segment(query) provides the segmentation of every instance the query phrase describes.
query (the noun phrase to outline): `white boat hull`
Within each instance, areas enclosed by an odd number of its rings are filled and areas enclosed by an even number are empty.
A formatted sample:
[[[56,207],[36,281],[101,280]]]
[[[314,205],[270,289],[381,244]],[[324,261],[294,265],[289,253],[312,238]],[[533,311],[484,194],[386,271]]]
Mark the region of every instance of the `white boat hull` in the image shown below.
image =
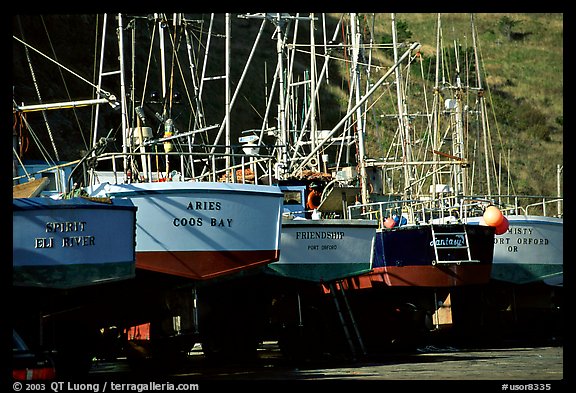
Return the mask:
[[[509,223],[509,228],[504,234],[495,236],[494,257],[491,278],[497,280],[521,284],[537,281],[548,282],[552,285],[562,285],[563,279],[563,219],[552,217],[529,215],[505,215]],[[468,218],[469,223],[481,223],[481,217]]]
[[[278,260],[280,247],[280,224],[282,205],[282,194],[277,187],[232,183],[192,182],[157,182],[159,183],[103,184],[91,188],[90,194],[129,199],[138,207],[137,226],[136,267],[153,271],[200,280],[208,279],[273,262]]]
[[[372,256],[377,226],[377,222],[372,220],[357,220],[322,219],[318,220],[284,220],[282,224],[281,252],[279,261],[267,266],[275,273],[285,277],[317,282],[328,282],[369,272],[372,265]]]

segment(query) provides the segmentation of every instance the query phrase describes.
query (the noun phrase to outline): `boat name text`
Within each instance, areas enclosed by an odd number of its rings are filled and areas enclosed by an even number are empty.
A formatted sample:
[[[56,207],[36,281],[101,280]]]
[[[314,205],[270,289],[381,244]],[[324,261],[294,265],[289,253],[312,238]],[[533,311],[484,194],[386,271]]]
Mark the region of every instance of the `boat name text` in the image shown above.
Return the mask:
[[[296,240],[305,240],[324,239],[339,240],[344,237],[344,232],[341,231],[337,232],[327,232],[321,231],[323,232],[313,231],[296,231]]]
[[[181,218],[175,217],[172,222],[174,227],[201,227],[205,226],[216,227],[232,227],[233,218],[198,217],[191,216]],[[222,210],[222,201],[190,201],[187,206],[186,210],[201,211],[218,211]]]
[[[187,207],[187,210],[221,210],[221,202],[219,201],[190,201]]]
[[[512,237],[505,237],[501,235],[494,237],[494,244],[497,245],[506,246],[507,251],[511,253],[519,252],[519,246],[545,246],[549,245],[549,239],[541,237],[532,237],[533,232],[533,228],[525,227],[512,227],[507,230],[506,234],[513,235],[529,235],[525,237],[524,236]]]
[[[188,226],[193,227],[200,227],[204,226],[205,222],[203,217],[191,217],[187,218],[185,217],[183,218],[174,218],[173,223],[174,226],[177,227],[181,226],[182,227]],[[214,227],[231,227],[233,219],[229,218],[224,219],[218,218],[213,218],[213,217],[208,220],[208,225]]]
[[[441,236],[446,236],[441,239],[440,238],[436,238],[436,246],[450,246],[461,247],[465,245],[466,244],[464,236],[460,235],[456,235],[453,237],[446,237],[449,236],[441,233],[439,233],[435,235],[438,237]],[[430,241],[430,246],[434,246],[434,241]]]
[[[70,222],[47,222],[45,225],[45,230],[47,233],[54,232],[81,232],[85,230],[86,222],[82,221],[80,222],[72,221]]]
[[[87,224],[85,221],[67,221],[65,222],[46,222],[45,227],[45,233],[58,233],[81,232],[85,232]],[[91,235],[80,235],[78,236],[64,236],[59,243],[61,247],[66,248],[82,246],[95,246],[95,236]],[[34,248],[38,249],[45,248],[54,248],[56,243],[54,237],[36,237],[34,240]]]

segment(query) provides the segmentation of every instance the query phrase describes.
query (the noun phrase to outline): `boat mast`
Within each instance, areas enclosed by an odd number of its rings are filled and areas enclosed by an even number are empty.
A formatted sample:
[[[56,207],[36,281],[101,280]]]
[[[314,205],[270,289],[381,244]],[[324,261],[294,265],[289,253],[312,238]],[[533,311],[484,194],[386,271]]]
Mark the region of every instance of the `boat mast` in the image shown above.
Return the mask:
[[[485,164],[486,176],[487,192],[489,197],[492,195],[491,188],[489,157],[488,133],[486,127],[486,120],[484,92],[482,85],[480,70],[480,65],[477,46],[477,34],[474,22],[474,14],[471,14],[471,24],[473,45],[475,60],[475,69],[477,77],[478,98],[481,114],[481,122],[484,146],[485,154]]]
[[[317,76],[316,63],[315,40],[314,33],[315,33],[314,16],[312,12],[310,15],[310,83],[310,127],[312,146],[314,147],[317,142],[317,129],[316,106],[316,80]],[[316,155],[317,170],[321,172],[320,152]]]
[[[119,69],[120,79],[121,115],[122,133],[122,142],[123,162],[123,167],[127,182],[131,180],[127,174],[129,167],[127,153],[128,148],[127,144],[128,138],[128,129],[127,122],[128,116],[126,98],[124,53],[124,38],[123,34],[124,30],[122,14],[119,13],[117,17],[118,19],[118,38],[120,71]],[[96,143],[96,138],[94,142]]]
[[[464,161],[464,144],[463,121],[462,100],[464,89],[462,85],[460,74],[460,68],[459,55],[456,41],[454,41],[454,45],[456,66],[456,83],[455,92],[456,97],[454,101],[455,105],[454,111],[455,131],[453,134],[453,155]],[[455,190],[455,195],[459,196],[463,196],[466,186],[463,168],[461,163],[458,162],[454,164],[456,189]]]
[[[230,23],[230,13],[225,13],[225,24],[226,28],[225,35],[225,106],[226,110],[225,115],[225,123],[226,135],[225,137],[226,165],[227,172],[231,166],[230,163],[231,143],[230,122],[230,50],[230,36],[231,32]],[[236,171],[231,170],[230,176],[225,177],[228,182],[235,182],[236,176]]]
[[[358,163],[360,171],[361,185],[361,195],[362,203],[365,204],[369,202],[369,194],[367,184],[368,178],[366,170],[365,159],[366,155],[365,150],[365,132],[362,119],[362,108],[359,104],[360,100],[360,73],[358,61],[359,59],[361,34],[357,22],[357,13],[350,13],[351,32],[352,40],[352,51],[353,81],[352,85],[355,91],[356,109],[356,125],[359,149],[358,154]]]
[[[435,152],[440,150],[439,142],[440,140],[439,118],[441,101],[439,80],[440,71],[441,51],[441,16],[438,12],[437,19],[436,52],[435,77],[434,93],[432,113],[433,128],[433,148]],[[433,161],[432,194],[432,198],[436,200],[436,193],[437,189],[436,186],[441,180],[438,171],[438,155],[434,153],[432,157]]]
[[[410,54],[414,50],[420,46],[420,42],[414,42],[398,60],[382,77],[375,82],[366,94],[361,97],[360,101],[355,104],[347,113],[326,135],[326,139],[332,138],[335,133],[355,114],[358,107],[362,106],[386,80],[395,70]],[[314,156],[321,146],[316,146],[304,159],[301,163],[297,165],[292,171],[293,174],[297,173],[305,164],[310,158]]]
[[[397,101],[400,132],[402,144],[404,167],[404,184],[403,199],[410,199],[412,196],[411,183],[414,178],[412,164],[413,160],[412,145],[406,112],[406,103],[402,80],[401,71],[397,66],[395,69],[396,81]],[[394,58],[395,63],[398,63],[398,54],[397,31],[395,18],[395,14],[391,13],[392,25],[392,31]]]
[[[284,23],[280,13],[277,13],[276,25],[277,51],[278,72],[279,90],[279,101],[278,120],[280,132],[280,143],[277,160],[280,164],[277,169],[283,173],[276,173],[277,178],[282,178],[286,169],[287,163],[287,146],[288,142],[287,137],[287,133],[285,113],[285,93],[284,78],[283,55],[284,40],[282,32]]]

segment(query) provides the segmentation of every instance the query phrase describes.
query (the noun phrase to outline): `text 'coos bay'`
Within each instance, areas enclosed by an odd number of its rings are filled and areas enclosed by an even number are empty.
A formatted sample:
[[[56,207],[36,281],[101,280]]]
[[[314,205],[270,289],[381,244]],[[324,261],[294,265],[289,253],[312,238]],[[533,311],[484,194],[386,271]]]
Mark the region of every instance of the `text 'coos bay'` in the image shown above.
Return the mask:
[[[190,216],[188,217],[175,217],[172,222],[173,226],[178,227],[201,227],[205,226],[214,227],[232,227],[233,218],[200,217],[194,216]],[[190,201],[188,204],[186,209],[192,211],[218,211],[222,210],[222,201]]]

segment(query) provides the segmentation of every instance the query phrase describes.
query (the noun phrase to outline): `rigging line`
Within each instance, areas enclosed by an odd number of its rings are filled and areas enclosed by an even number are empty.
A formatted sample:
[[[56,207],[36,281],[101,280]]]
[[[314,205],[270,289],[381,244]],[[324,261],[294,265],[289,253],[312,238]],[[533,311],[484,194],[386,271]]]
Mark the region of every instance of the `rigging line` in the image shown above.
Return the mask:
[[[41,15],[40,17],[47,37],[49,44],[51,50],[55,60],[57,60],[56,52],[51,40],[50,35],[44,20],[44,17]],[[76,121],[76,126],[77,124],[85,148],[88,149],[88,146],[86,140],[82,131],[82,126],[76,110],[73,108],[72,112]],[[62,80],[63,85],[66,92],[67,97],[69,101],[73,101],[72,100],[68,87],[61,69],[58,68],[59,73]],[[93,58],[96,59],[96,56]]]
[[[12,147],[13,151],[13,154],[16,158],[18,161],[28,180],[30,181],[34,179],[34,177],[30,175],[31,174],[27,171],[25,166],[16,150],[14,146]]]
[[[186,28],[182,25],[183,34],[178,35],[178,39],[176,43],[176,27],[174,34],[175,36],[172,43],[174,50],[173,55],[174,59],[172,67],[177,66],[181,80],[183,81],[182,86],[185,92],[190,108],[191,114],[193,114],[195,119],[202,117],[197,114],[195,109],[192,101],[193,101],[188,85],[185,81],[184,68],[180,59],[177,52],[181,45],[183,37],[185,38],[185,47],[189,49],[188,36],[186,32]],[[191,78],[193,86],[197,85],[194,79],[194,75],[191,74]],[[173,89],[173,85],[174,83],[172,74],[171,79],[171,89]],[[174,94],[170,94],[171,100],[174,98]],[[205,121],[204,124],[198,127],[205,127]],[[189,123],[189,127],[192,122],[190,118]],[[189,62],[191,63],[192,59],[188,58]],[[189,50],[186,51],[189,55]]]
[[[186,84],[184,84],[189,104],[190,104],[190,110],[192,115],[189,120],[189,128],[200,128],[206,126],[205,121],[202,115],[204,111],[202,104],[198,99],[199,85],[197,70],[197,66],[198,60],[197,61],[196,51],[193,46],[189,31],[188,26],[184,24],[184,34],[186,42],[188,60],[188,64],[193,91],[193,97],[190,96],[190,92]],[[192,123],[192,117],[194,118],[194,126]],[[182,76],[183,80],[184,76]]]
[[[23,121],[25,124],[26,128],[28,131],[39,150],[43,158],[46,162],[51,163],[55,165],[55,161],[54,160],[50,155],[50,154],[41,142],[29,123],[28,122],[26,118],[27,117],[22,117]]]
[[[493,118],[497,133],[500,144],[500,146],[504,146],[504,142],[502,140],[502,136],[496,116],[495,109],[495,105],[493,101],[490,86],[486,81],[486,76],[484,80],[488,94],[488,98],[490,102],[491,113]],[[481,48],[478,42],[477,47],[479,54],[479,58],[480,66],[485,76],[487,73],[486,71]],[[514,185],[511,178],[507,179],[511,184],[512,190],[514,194],[516,193]],[[510,160],[505,161],[509,170],[510,167]],[[483,104],[486,105],[485,99]],[[487,133],[490,134],[490,132]]]
[[[183,24],[183,32],[185,41],[188,64],[188,69],[190,73],[190,78],[192,85],[192,96],[187,84],[183,83],[190,109],[190,114],[188,118],[188,129],[196,129],[206,127],[203,104],[199,99],[199,84],[197,67],[199,62],[196,52],[200,50],[200,43],[196,49],[193,44],[193,38],[198,41],[202,38],[193,33],[194,26],[190,25],[184,19]],[[184,158],[188,163],[191,176],[194,177],[196,172],[194,165],[194,158],[191,156]],[[196,134],[187,137],[188,149],[192,153],[192,146],[196,141]],[[202,135],[198,136],[201,141],[208,141],[208,133],[206,132]],[[184,79],[184,73],[181,69],[181,75],[183,81]],[[207,152],[206,146],[203,150]]]
[[[150,70],[153,52],[155,38],[156,34],[157,24],[153,24],[153,26],[150,39],[150,43],[146,67],[146,71],[144,79],[144,86],[143,86],[141,99],[140,101],[142,106],[144,105],[148,79],[149,81]],[[134,24],[134,29],[136,28],[136,24]],[[133,54],[133,55],[135,59],[135,54]],[[134,47],[136,45],[133,43]],[[133,61],[134,63],[134,58]]]
[[[198,97],[202,101],[204,85],[207,70],[208,56],[210,50],[211,44],[211,40],[213,35],[213,27],[215,14],[211,12],[210,16],[210,20],[208,30],[206,33],[206,42],[204,48],[204,57],[202,63],[202,69],[201,73],[199,90]]]
[[[33,47],[27,43],[15,36],[12,38],[23,44],[27,48],[31,49],[43,57],[57,65],[59,67],[67,71],[81,80],[93,87],[102,95],[106,97],[110,97],[110,93],[102,89],[70,69],[59,63],[43,53]]]
[[[38,98],[39,102],[42,102],[42,99],[36,77],[32,64],[30,54],[28,48],[29,47],[25,47],[25,52],[32,79]],[[45,111],[42,111],[42,115],[44,119],[44,122],[46,126],[51,143],[55,153],[56,158],[59,162],[59,155],[55,143],[51,129]],[[24,37],[24,34],[20,19],[18,16],[18,23],[21,35]]]
[[[370,75],[373,58],[373,54],[372,45],[374,42],[374,25],[376,16],[374,12],[371,15],[371,24],[366,15],[364,18],[364,27],[365,35],[368,35],[369,39],[368,56],[368,65],[365,70],[366,79],[365,86],[365,90],[369,90],[371,83],[371,75]],[[367,129],[369,116],[368,115],[369,107],[372,107],[373,105],[369,105],[367,100],[364,111],[364,122],[363,129]],[[374,127],[376,133],[377,131],[376,111],[370,111],[372,118],[372,122],[375,126]],[[366,150],[367,152],[367,145]]]
[[[99,77],[98,58],[98,45],[99,37],[100,15],[97,15],[96,18],[95,28],[94,49],[94,55],[93,68],[92,79],[97,81]],[[96,105],[91,108],[90,122],[89,137],[89,146],[92,146],[94,143],[93,137],[94,133],[94,128],[91,126],[97,123],[94,122],[98,112]],[[93,91],[91,98],[96,98]]]
[[[182,73],[177,54],[178,49],[180,46],[181,37],[178,33],[178,22],[174,14],[174,26],[172,34],[167,34],[170,40],[172,45],[172,58],[170,66],[169,89],[169,117],[171,118],[172,116],[174,88],[174,71],[177,65],[181,75]]]

